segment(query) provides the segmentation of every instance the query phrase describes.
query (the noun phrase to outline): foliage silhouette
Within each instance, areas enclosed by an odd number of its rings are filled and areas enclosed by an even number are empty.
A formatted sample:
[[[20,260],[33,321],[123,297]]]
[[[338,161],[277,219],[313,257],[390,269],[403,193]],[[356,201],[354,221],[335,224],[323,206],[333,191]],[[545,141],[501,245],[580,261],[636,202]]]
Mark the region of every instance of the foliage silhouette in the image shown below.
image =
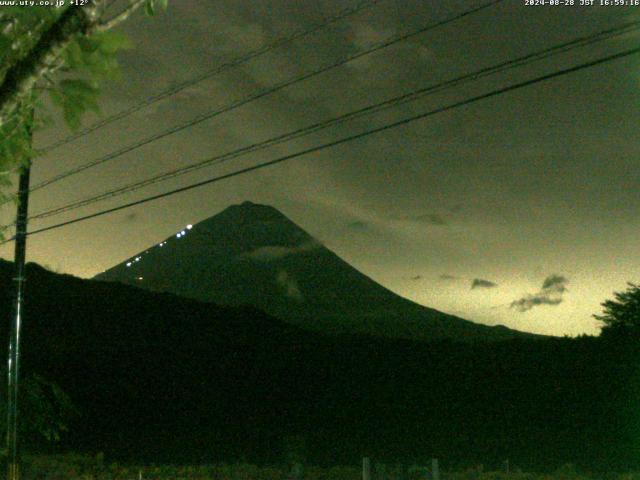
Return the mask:
[[[603,334],[640,334],[640,285],[629,282],[627,290],[623,292],[614,292],[614,300],[608,300],[601,304],[603,308],[603,314],[593,316],[604,324],[601,329]]]
[[[69,429],[69,425],[77,414],[77,410],[70,398],[56,383],[50,381],[35,373],[31,373],[22,379],[21,386],[19,391],[22,416],[19,425],[22,440],[32,447],[41,447],[54,443],[59,442]],[[1,382],[0,387],[0,431],[6,431],[6,382]],[[0,372],[0,378],[6,378],[6,368]]]

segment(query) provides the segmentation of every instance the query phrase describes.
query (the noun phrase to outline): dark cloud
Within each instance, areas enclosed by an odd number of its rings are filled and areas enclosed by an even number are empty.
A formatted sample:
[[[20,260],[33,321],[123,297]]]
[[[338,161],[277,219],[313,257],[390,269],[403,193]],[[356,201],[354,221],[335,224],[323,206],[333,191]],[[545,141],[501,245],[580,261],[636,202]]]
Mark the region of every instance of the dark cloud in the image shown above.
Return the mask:
[[[483,279],[475,278],[472,282],[471,288],[472,290],[478,288],[494,288],[498,286],[497,284],[491,281]]]
[[[267,246],[258,248],[244,254],[247,257],[257,261],[266,262],[277,260],[292,255],[303,253],[320,248],[322,245],[318,242],[310,241],[296,246]]]
[[[529,295],[518,300],[512,302],[510,307],[515,309],[521,312],[525,312],[531,309],[536,306],[543,305],[557,305],[563,302],[562,298],[558,297],[552,298],[546,294],[538,293],[539,294]]]
[[[451,280],[456,280],[458,277],[448,274],[441,274],[439,277],[440,280],[450,281]]]
[[[568,281],[566,277],[556,274],[552,274],[545,279],[543,283],[542,290],[554,289],[561,292],[567,291],[565,285]]]
[[[567,291],[566,286],[568,279],[562,275],[552,274],[544,280],[541,290],[534,294],[530,294],[512,302],[509,306],[521,312],[525,312],[536,306],[543,305],[559,305],[563,300],[563,294]]]

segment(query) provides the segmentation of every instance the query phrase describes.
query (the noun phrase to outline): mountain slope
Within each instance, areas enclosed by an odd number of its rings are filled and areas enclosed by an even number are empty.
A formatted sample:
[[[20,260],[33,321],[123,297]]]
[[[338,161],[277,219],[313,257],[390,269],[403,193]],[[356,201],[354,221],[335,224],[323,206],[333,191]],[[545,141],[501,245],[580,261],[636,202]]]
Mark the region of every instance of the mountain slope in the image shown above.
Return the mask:
[[[640,396],[629,386],[637,376],[640,347],[633,339],[560,338],[522,339],[493,343],[417,342],[361,336],[329,336],[303,330],[273,318],[253,308],[222,307],[169,294],[160,294],[113,282],[101,282],[54,274],[30,263],[22,331],[22,375],[37,373],[58,384],[78,407],[80,413],[65,439],[67,449],[84,453],[106,452],[107,457],[157,463],[262,462],[273,464],[285,461],[292,440],[302,443],[308,464],[352,464],[365,455],[383,463],[425,464],[432,457],[446,459],[446,466],[497,465],[507,458],[520,467],[550,469],[567,462],[601,468],[629,470],[639,465],[636,416]],[[9,318],[13,271],[10,263],[0,261],[0,317]],[[7,339],[9,322],[0,322],[0,337]],[[0,357],[6,358],[6,341],[0,345]]]
[[[476,324],[414,303],[395,294],[353,268],[273,207],[246,202],[228,208],[217,215],[188,228],[95,277],[100,280],[115,281],[139,286],[148,290],[169,292],[185,297],[227,305],[251,305],[292,323],[326,333],[362,333],[389,337],[431,340],[447,338],[464,339],[500,340],[526,334],[507,329]]]

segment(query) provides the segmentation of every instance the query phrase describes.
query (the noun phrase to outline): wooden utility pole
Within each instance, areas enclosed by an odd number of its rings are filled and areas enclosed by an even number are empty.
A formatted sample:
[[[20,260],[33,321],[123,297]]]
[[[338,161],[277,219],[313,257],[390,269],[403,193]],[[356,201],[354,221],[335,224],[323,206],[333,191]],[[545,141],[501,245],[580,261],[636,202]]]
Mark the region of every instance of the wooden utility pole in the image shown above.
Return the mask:
[[[18,399],[20,349],[20,333],[23,314],[24,300],[27,222],[30,173],[30,160],[21,168],[19,180],[16,225],[14,259],[14,280],[15,289],[9,341],[7,385],[7,432],[6,437],[7,459],[7,480],[20,480],[20,455],[18,441],[18,418],[19,412]],[[27,127],[29,136],[32,135],[33,114],[31,115]]]

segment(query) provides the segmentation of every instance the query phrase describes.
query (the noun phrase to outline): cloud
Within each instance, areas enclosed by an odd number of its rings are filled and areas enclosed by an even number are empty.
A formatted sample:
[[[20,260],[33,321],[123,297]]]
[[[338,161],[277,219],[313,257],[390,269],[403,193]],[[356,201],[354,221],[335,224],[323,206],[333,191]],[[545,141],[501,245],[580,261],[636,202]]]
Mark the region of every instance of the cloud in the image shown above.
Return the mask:
[[[281,259],[285,257],[310,251],[321,247],[321,243],[314,241],[310,241],[299,245],[290,247],[291,246],[269,246],[261,247],[249,252],[245,253],[244,256],[260,262],[267,262]]]
[[[562,275],[552,274],[544,280],[541,290],[536,293],[527,295],[510,303],[510,307],[522,312],[526,312],[536,306],[543,305],[557,305],[563,302],[563,295],[567,290],[566,286],[568,279]]]
[[[287,296],[301,303],[304,299],[301,292],[297,282],[294,278],[289,275],[286,271],[282,270],[277,274],[276,279],[276,283],[284,289]]]
[[[483,279],[475,278],[472,282],[471,288],[472,290],[478,288],[494,288],[498,286],[497,284],[491,281]]]
[[[442,274],[438,277],[440,280],[449,281],[459,279],[456,276],[448,274]]]
[[[542,288],[543,290],[554,289],[562,293],[567,290],[566,289],[565,285],[569,280],[563,276],[555,274],[552,274],[544,280]]]

